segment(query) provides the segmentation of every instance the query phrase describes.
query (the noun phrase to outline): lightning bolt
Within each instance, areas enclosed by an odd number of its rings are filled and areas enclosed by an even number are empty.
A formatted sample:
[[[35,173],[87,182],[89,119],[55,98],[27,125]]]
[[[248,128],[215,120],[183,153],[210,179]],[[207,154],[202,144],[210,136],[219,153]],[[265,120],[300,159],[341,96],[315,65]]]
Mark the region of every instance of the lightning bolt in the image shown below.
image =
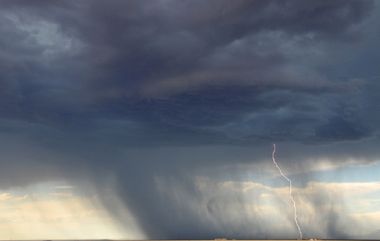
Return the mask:
[[[284,174],[279,166],[276,161],[275,156],[276,150],[276,146],[274,143],[273,146],[272,159],[274,164],[278,170],[281,176],[289,182],[289,194],[292,204],[293,202],[294,217],[294,221],[297,227],[299,235],[299,239],[303,240],[303,235],[299,224],[298,221],[297,210],[296,203],[293,196],[292,191],[292,181]]]

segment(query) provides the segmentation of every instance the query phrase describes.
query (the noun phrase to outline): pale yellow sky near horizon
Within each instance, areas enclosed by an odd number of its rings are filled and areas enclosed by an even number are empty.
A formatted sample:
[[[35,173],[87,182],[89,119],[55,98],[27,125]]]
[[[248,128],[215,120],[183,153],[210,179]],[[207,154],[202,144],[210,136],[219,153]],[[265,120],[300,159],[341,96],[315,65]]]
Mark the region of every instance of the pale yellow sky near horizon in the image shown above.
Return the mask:
[[[130,222],[120,223],[104,208],[95,196],[86,196],[76,187],[70,184],[63,184],[53,183],[38,184],[27,188],[0,190],[0,240],[31,239],[147,239],[133,220],[130,216]],[[300,223],[305,227],[314,223],[324,224],[319,215],[320,210],[315,208],[308,198],[321,192],[330,198],[343,198],[344,207],[340,210],[349,218],[356,221],[352,224],[363,236],[377,231],[380,220],[380,182],[317,182],[313,181],[302,187],[294,187],[299,213]],[[194,183],[207,201],[212,195],[226,193],[233,196],[242,193],[246,196],[248,210],[252,210],[252,214],[247,215],[251,218],[262,218],[261,222],[269,227],[291,235],[294,231],[290,216],[292,211],[288,206],[288,186],[275,187],[252,181],[217,181],[205,178],[199,178]],[[224,214],[239,222],[239,212],[232,207],[227,207]],[[314,228],[308,230],[319,235],[319,237],[323,237],[323,229]],[[165,182],[157,182],[158,188],[162,188],[165,195]],[[321,206],[322,209],[330,207]]]
[[[97,201],[95,197],[89,197],[77,195],[73,186],[63,185],[48,188],[46,193],[41,192],[41,184],[23,189],[18,188],[13,190],[0,191],[0,240],[28,239],[120,239],[142,237],[140,234],[134,233],[126,227],[121,227]],[[131,228],[137,230],[136,226]]]

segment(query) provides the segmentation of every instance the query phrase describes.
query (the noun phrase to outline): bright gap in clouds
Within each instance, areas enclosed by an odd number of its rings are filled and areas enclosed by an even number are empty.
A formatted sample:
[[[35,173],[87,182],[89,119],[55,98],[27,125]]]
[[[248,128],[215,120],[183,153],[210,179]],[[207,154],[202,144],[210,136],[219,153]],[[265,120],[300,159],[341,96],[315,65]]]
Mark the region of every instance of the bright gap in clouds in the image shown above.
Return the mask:
[[[378,225],[380,221],[380,182],[345,183],[341,182],[309,182],[305,187],[292,187],[297,205],[299,221],[302,225],[305,238],[317,237],[321,238],[332,239],[334,235],[331,230],[333,225],[339,226],[346,236],[356,238],[376,238],[376,234],[379,230]],[[297,231],[293,221],[293,212],[288,195],[288,186],[274,187],[252,181],[237,182],[231,181],[214,181],[206,179],[198,179],[198,186],[204,197],[205,208],[204,213],[209,213],[212,219],[217,219],[223,225],[235,228],[252,226],[264,233],[270,234],[278,239],[297,238]],[[183,199],[187,199],[184,194]]]
[[[103,239],[144,238],[140,234],[136,233],[136,228],[132,231],[125,227],[121,228],[120,224],[117,223],[100,203],[96,195],[90,196],[85,196],[74,186],[58,182],[50,182],[23,188],[16,188],[8,190],[0,190],[0,239],[6,240],[15,239]]]
[[[94,194],[91,190],[64,182],[48,182],[21,188],[14,188],[0,191],[0,239],[145,239],[145,235],[134,221],[132,214],[128,213],[130,222],[121,223],[101,204],[99,194]],[[166,177],[157,175],[155,185],[162,195],[175,195],[177,204],[185,206],[201,218],[200,222],[211,223],[216,227],[230,227],[231,232],[246,228],[255,227],[252,237],[263,237],[267,234],[271,234],[273,238],[296,238],[297,234],[293,221],[293,215],[288,198],[288,187],[275,172],[271,172],[272,166],[250,170],[253,178],[249,179],[213,178],[204,174],[193,178],[196,190],[200,193],[199,200],[195,199],[183,187],[172,182]],[[299,213],[299,221],[303,228],[306,237],[333,238],[329,226],[336,225],[348,235],[357,238],[376,238],[380,221],[380,182],[375,176],[371,178],[360,174],[367,173],[367,169],[379,170],[380,166],[378,162],[366,165],[356,163],[345,166],[331,167],[325,160],[315,166],[324,166],[320,169],[310,168],[318,175],[301,183],[303,173],[288,173],[296,181],[293,190]],[[352,168],[356,168],[357,174],[354,181],[345,180],[346,176],[352,175]],[[117,199],[115,193],[102,192],[103,198]],[[118,200],[110,204],[120,212],[123,205],[117,206]],[[286,171],[291,170],[290,166],[284,165]],[[330,177],[335,172],[335,179]],[[265,175],[257,175],[264,171]]]
[[[294,225],[293,212],[289,198],[289,186],[276,172],[272,172],[273,166],[266,166],[262,164],[254,164],[249,170],[250,178],[246,175],[246,171],[241,170],[242,178],[233,178],[227,175],[219,178],[215,178],[204,175],[196,177],[194,181],[201,200],[191,201],[195,199],[178,185],[171,182],[170,178],[160,177],[156,179],[157,187],[163,196],[173,194],[176,198],[176,203],[189,209],[191,213],[199,216],[205,224],[211,223],[216,227],[229,227],[231,238],[241,230],[245,230],[253,237],[268,238],[283,239],[292,239],[297,238],[297,231]],[[291,166],[285,163],[283,168],[294,181],[293,192],[297,206],[299,221],[302,226],[306,238],[320,238],[333,239],[337,237],[344,238],[376,238],[379,231],[378,223],[380,223],[380,180],[374,176],[369,177],[364,175],[368,169],[379,170],[380,166],[379,162],[365,164],[359,161],[354,161],[346,165],[330,165],[328,160],[320,160],[321,164],[316,161],[308,170],[292,172]],[[358,174],[352,181],[349,177],[356,167]],[[230,173],[227,167],[223,172]],[[193,205],[198,202],[203,205]]]

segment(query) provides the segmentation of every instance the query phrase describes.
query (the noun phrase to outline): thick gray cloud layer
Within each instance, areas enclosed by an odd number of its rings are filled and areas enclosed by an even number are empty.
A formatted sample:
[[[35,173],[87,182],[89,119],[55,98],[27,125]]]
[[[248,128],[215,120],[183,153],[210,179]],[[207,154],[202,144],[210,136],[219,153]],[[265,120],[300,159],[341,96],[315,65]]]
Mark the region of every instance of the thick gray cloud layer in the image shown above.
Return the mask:
[[[376,105],[379,75],[377,67],[380,55],[377,47],[379,10],[377,4],[371,1],[308,1],[288,1],[3,1],[0,13],[0,127],[2,150],[1,186],[6,187],[51,179],[58,176],[66,178],[91,179],[94,183],[103,182],[98,173],[114,176],[117,181],[118,193],[132,211],[148,236],[154,238],[212,238],[229,234],[226,228],[205,226],[189,209],[173,205],[174,199],[165,195],[154,185],[156,176],[167,176],[194,197],[193,202],[200,204],[201,196],[192,183],[194,176],[200,173],[214,170],[234,160],[238,164],[263,159],[270,151],[270,143],[276,141],[289,148],[284,157],[298,161],[328,156],[341,161],[354,157],[371,161],[377,158],[379,109]],[[240,232],[241,237],[263,234],[249,230]],[[342,230],[336,228],[330,232],[331,237],[340,236]]]

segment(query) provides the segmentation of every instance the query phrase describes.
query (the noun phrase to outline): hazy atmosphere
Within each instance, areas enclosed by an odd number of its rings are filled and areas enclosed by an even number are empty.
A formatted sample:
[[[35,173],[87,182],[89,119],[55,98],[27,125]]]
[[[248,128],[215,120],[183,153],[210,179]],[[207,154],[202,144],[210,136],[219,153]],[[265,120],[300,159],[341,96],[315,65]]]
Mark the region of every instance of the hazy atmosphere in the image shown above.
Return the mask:
[[[247,239],[298,239],[288,183],[280,174],[272,161],[272,144],[276,143],[276,159],[286,176],[292,180],[294,200],[297,206],[298,222],[305,238],[380,238],[380,94],[380,1],[339,0],[323,1],[281,0],[274,1],[212,0],[132,0],[34,1],[5,0],[0,2],[0,239],[212,239],[216,238]]]

